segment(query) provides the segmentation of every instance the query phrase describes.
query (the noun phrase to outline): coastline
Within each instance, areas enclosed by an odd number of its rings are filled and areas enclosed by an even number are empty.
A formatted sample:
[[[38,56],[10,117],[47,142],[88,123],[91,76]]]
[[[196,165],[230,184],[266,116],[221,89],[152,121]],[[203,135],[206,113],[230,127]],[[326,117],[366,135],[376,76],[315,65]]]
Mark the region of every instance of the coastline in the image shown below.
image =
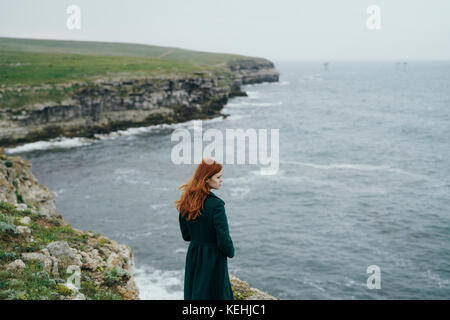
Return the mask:
[[[32,104],[17,108],[0,108],[0,145],[10,148],[37,141],[64,137],[93,138],[97,135],[130,128],[163,124],[174,124],[196,119],[206,120],[220,116],[225,117],[220,111],[232,96],[246,96],[240,85],[279,81],[279,72],[271,61],[263,59],[246,59],[230,60],[226,67],[229,73],[216,75],[208,73],[197,72],[189,76],[139,77],[119,77],[107,79],[103,78],[87,83],[72,82],[60,85],[61,90],[69,90],[70,94],[61,102],[50,101]],[[0,93],[7,91],[7,88],[2,87]],[[16,90],[25,90],[20,85]]]
[[[135,281],[135,264],[131,248],[94,232],[76,229],[63,219],[56,209],[54,194],[45,186],[39,183],[31,171],[31,162],[17,156],[5,155],[5,151],[32,143],[48,143],[47,139],[77,139],[82,144],[84,139],[97,139],[129,131],[181,124],[194,120],[212,120],[227,117],[221,111],[231,97],[248,95],[241,90],[241,85],[279,81],[279,73],[271,62],[265,59],[247,59],[231,60],[227,65],[233,76],[229,78],[223,75],[198,73],[193,76],[141,77],[101,79],[88,83],[61,84],[62,88],[76,88],[70,98],[60,102],[48,102],[29,105],[13,110],[7,108],[0,109],[0,177],[1,239],[2,247],[0,264],[5,271],[0,276],[7,285],[5,290],[0,290],[0,298],[5,299],[54,299],[73,300],[96,299],[139,299],[139,290]],[[278,299],[249,286],[246,282],[230,274],[236,300],[271,300]],[[48,280],[37,294],[30,288],[31,274],[37,270]],[[81,287],[70,285],[66,280],[68,269],[80,275]],[[5,92],[5,87],[1,85],[0,94]]]
[[[0,248],[0,279],[4,284],[0,291],[0,299],[27,300],[45,300],[49,299],[70,300],[97,300],[102,299],[139,300],[139,290],[135,278],[136,269],[132,249],[128,246],[117,242],[93,231],[84,231],[73,227],[63,219],[56,207],[54,194],[37,180],[31,171],[31,162],[16,156],[6,156],[0,147]],[[269,294],[250,287],[248,283],[230,274],[235,300],[280,300]],[[78,276],[78,284],[69,282],[71,273]],[[40,283],[38,291],[34,286],[36,281]]]

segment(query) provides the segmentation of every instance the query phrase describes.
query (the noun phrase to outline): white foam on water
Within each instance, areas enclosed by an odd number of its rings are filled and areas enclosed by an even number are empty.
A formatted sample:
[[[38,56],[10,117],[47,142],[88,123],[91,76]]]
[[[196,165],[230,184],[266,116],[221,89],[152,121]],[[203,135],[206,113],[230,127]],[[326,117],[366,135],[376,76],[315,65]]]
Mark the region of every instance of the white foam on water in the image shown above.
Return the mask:
[[[246,174],[239,177],[227,177],[225,181],[228,184],[233,185],[237,185],[241,187],[246,184],[258,179],[273,179],[277,180],[281,176],[285,175],[285,171],[279,169],[277,173],[274,175],[266,175],[261,173],[260,169],[256,170],[254,170],[250,171]],[[261,167],[263,168],[267,167],[265,166],[266,167]]]
[[[233,114],[226,119],[230,120],[234,120],[232,121],[243,119],[248,117],[248,115],[237,114]]]
[[[15,147],[5,149],[5,153],[12,154],[18,153],[27,152],[34,150],[42,150],[64,148],[71,148],[83,146],[92,144],[97,141],[95,139],[83,138],[78,137],[72,138],[61,137],[45,141],[43,140],[30,143],[26,143],[26,144]]]
[[[42,140],[30,143],[28,143],[15,147],[5,149],[6,154],[11,154],[27,152],[38,150],[60,149],[67,148],[71,148],[85,146],[100,142],[106,140],[114,139],[123,136],[131,136],[156,131],[163,129],[172,129],[181,128],[194,129],[194,120],[190,120],[185,122],[170,124],[160,124],[142,127],[129,128],[125,130],[118,130],[103,134],[94,134],[94,138],[80,137],[69,138],[67,137],[60,137],[49,140]],[[224,120],[222,116],[221,116],[210,119],[202,120],[203,124],[218,122]]]
[[[235,187],[231,189],[231,196],[237,198],[241,198],[246,196],[251,190],[251,189],[247,187],[242,187],[242,186],[240,187]]]
[[[55,196],[56,197],[57,197],[65,191],[65,189],[63,188],[56,191],[53,191],[53,193]]]
[[[156,210],[159,209],[164,208],[162,207],[166,207],[169,205],[166,203],[162,203],[160,204],[153,204],[152,203],[151,208]]]
[[[142,267],[136,268],[135,281],[139,290],[139,296],[141,300],[184,300],[183,284],[184,270],[161,270],[148,266],[144,266]]]
[[[423,179],[430,180],[430,178],[426,176],[414,173],[411,173],[401,169],[391,167],[387,165],[377,165],[355,164],[331,164],[325,165],[305,162],[291,161],[282,161],[281,164],[291,164],[304,166],[311,167],[317,169],[331,170],[336,169],[344,169],[366,171],[385,171],[397,173],[411,176],[417,178]]]
[[[281,106],[282,104],[282,102],[281,101],[275,102],[255,102],[241,101],[239,102],[234,102],[227,104],[227,107],[232,108],[251,107],[251,106],[258,107],[264,107]]]
[[[119,181],[130,184],[151,185],[151,181],[145,180],[145,175],[141,172],[138,170],[131,168],[116,168],[114,171],[114,180]]]
[[[247,95],[247,98],[250,99],[256,99],[260,97],[261,93],[257,91],[246,91]]]
[[[114,238],[119,239],[135,240],[136,239],[150,237],[153,233],[152,231],[148,231],[148,227],[140,231],[120,232],[118,232],[114,233]],[[109,217],[107,220],[109,224],[113,221],[119,221],[117,220],[113,220]]]

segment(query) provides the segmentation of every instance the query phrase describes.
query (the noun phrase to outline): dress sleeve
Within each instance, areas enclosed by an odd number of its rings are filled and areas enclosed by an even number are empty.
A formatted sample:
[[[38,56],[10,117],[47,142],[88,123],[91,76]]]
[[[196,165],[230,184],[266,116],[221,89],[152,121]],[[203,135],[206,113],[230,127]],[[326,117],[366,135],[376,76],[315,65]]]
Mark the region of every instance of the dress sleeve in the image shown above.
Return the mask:
[[[224,253],[227,257],[232,258],[234,255],[234,248],[232,240],[229,233],[227,218],[225,211],[224,202],[219,202],[214,208],[214,212],[213,217],[214,227],[216,231],[217,239],[217,244],[220,251]]]
[[[184,218],[183,218],[181,214],[179,214],[179,223],[182,236],[185,241],[189,241],[191,240],[191,236],[188,228],[187,223]]]

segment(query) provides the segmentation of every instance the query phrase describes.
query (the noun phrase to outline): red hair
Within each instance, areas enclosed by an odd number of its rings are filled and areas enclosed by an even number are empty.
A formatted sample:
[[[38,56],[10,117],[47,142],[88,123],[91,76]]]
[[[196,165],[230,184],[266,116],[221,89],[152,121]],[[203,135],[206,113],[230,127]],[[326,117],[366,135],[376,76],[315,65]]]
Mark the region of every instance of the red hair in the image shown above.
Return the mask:
[[[209,185],[208,187],[205,181],[222,170],[222,165],[213,159],[211,158],[204,158],[200,164],[198,165],[194,174],[187,183],[180,186],[178,190],[184,190],[179,200],[175,200],[176,207],[178,211],[183,217],[187,216],[187,220],[195,220],[201,213],[201,209],[203,209],[203,205],[206,198],[209,193]]]

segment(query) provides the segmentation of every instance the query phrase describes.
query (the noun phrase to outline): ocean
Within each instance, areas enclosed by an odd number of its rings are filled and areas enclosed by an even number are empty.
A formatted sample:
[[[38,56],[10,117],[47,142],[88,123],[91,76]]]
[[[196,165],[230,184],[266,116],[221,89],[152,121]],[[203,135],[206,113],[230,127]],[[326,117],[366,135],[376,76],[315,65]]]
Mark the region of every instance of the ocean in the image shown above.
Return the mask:
[[[450,62],[394,61],[364,62],[330,62],[327,68],[320,62],[273,61],[281,74],[279,82],[243,86],[249,97],[233,97],[222,111],[230,117],[202,121],[203,130],[217,129],[224,134],[228,129],[279,129],[279,169],[275,175],[261,175],[261,164],[224,164],[223,185],[215,194],[224,200],[231,234],[235,247],[235,257],[228,260],[229,270],[252,286],[282,299],[450,299]],[[171,133],[181,127],[193,131],[193,120],[187,123],[136,128],[99,136],[98,140],[74,138],[38,142],[7,150],[7,154],[16,154],[31,161],[33,174],[56,195],[56,205],[63,218],[79,229],[96,231],[131,247],[135,255],[136,279],[142,299],[183,299],[184,262],[188,243],[181,238],[174,201],[181,195],[177,188],[193,174],[195,164],[173,164],[170,154],[176,143],[171,141]],[[367,284],[372,280],[371,268],[377,268],[378,289]]]

